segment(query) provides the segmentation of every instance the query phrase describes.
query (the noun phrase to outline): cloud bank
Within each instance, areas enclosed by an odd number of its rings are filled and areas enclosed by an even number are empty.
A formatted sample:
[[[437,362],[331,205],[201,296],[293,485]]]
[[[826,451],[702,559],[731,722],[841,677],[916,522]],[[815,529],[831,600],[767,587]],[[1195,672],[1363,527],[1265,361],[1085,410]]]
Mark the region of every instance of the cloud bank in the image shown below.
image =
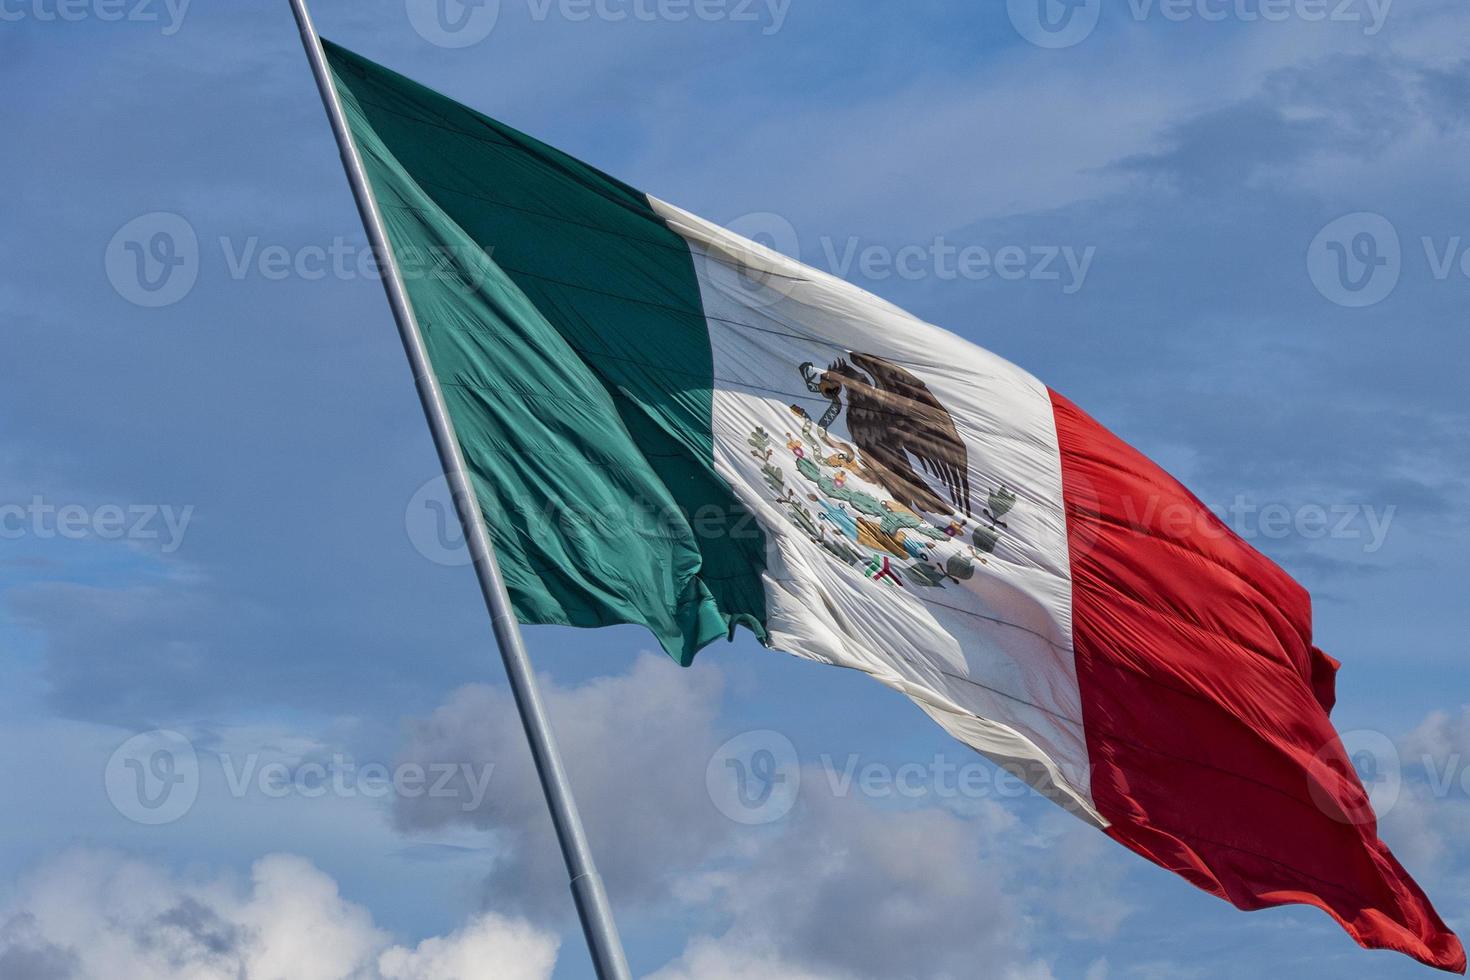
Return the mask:
[[[10,980],[445,980],[550,980],[560,940],[520,920],[483,913],[450,935],[428,939],[411,948],[394,944],[366,909],[343,898],[334,880],[303,858],[283,854],[264,857],[254,864],[248,881],[173,875],[158,866],[108,852],[76,849],[43,866],[23,882],[15,899],[0,914],[0,976]]]

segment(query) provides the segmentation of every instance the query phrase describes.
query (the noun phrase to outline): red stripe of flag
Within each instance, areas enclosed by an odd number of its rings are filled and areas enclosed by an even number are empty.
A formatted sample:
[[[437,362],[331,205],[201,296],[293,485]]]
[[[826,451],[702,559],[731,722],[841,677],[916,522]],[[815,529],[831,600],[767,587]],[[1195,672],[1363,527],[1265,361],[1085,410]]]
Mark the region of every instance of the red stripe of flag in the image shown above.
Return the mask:
[[[1300,902],[1328,911],[1363,947],[1395,949],[1438,968],[1464,973],[1466,953],[1417,885],[1378,838],[1373,809],[1329,719],[1337,663],[1312,645],[1310,597],[1299,584],[1235,534],[1178,482],[1060,395],[1053,393],[1071,550],[1075,654],[1092,775],[1092,798],[1118,842],[1244,910]]]

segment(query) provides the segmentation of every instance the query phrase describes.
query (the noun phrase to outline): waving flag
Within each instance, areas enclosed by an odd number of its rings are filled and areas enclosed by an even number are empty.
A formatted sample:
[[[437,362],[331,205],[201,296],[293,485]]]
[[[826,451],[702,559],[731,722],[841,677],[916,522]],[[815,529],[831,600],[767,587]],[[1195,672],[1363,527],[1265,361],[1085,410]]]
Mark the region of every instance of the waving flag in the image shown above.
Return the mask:
[[[1379,840],[1366,795],[1329,720],[1336,663],[1313,645],[1309,597],[1298,584],[1229,530],[1174,479],[1032,375],[863,291],[639,192],[558,151],[336,46],[327,47],[332,68],[473,478],[519,618],[528,623],[645,625],[680,664],[743,625],[770,648],[862,671],[908,696],[949,732],[1131,849],[1245,909],[1300,901],[1323,908],[1363,945],[1396,949],[1440,968],[1464,971],[1465,955],[1422,892]]]

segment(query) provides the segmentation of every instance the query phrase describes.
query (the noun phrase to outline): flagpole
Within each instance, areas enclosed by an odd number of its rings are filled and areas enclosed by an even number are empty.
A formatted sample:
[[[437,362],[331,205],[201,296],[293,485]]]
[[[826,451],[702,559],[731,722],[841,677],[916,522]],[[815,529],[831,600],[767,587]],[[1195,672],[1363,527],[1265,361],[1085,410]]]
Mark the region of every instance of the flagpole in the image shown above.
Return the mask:
[[[571,890],[599,980],[630,980],[631,976],[601,878],[598,873],[509,598],[447,408],[388,238],[386,229],[332,78],[319,35],[315,31],[305,0],[290,0],[310,65],[331,124],[362,221],[379,264],[385,289],[464,534],[569,874]]]

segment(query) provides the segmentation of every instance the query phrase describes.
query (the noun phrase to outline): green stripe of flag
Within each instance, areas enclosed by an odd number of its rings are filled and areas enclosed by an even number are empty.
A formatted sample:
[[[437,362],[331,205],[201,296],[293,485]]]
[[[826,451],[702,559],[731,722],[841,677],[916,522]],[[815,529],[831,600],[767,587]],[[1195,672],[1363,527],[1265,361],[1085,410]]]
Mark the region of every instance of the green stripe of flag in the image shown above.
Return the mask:
[[[765,639],[765,538],[713,466],[712,352],[689,247],[652,210],[645,195],[574,159],[329,42],[328,56],[440,380],[519,616],[524,622],[586,626],[646,624],[669,654],[686,665],[701,647],[743,623]]]

